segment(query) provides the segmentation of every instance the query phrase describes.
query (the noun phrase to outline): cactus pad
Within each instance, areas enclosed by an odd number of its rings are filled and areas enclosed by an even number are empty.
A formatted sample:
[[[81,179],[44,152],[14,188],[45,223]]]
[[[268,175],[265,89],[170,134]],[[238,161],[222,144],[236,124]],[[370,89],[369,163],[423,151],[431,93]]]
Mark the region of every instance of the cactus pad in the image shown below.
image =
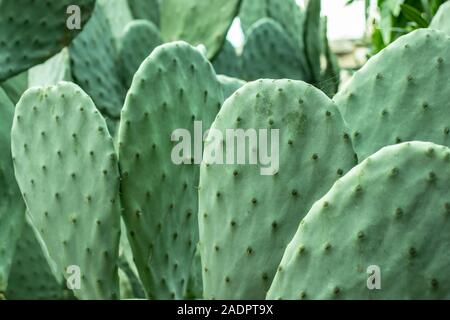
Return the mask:
[[[13,122],[14,106],[3,90],[0,87],[0,183],[0,293],[5,291],[17,241],[20,235],[25,219],[25,206],[22,199],[20,191],[15,180],[14,174],[13,163],[10,150],[11,138],[10,134],[11,128]]]
[[[239,10],[240,0],[210,0],[206,1],[190,0],[164,0],[161,5],[161,33],[165,41],[183,40],[193,45],[203,44],[207,49],[207,55],[209,59],[213,59],[223,46],[227,32]]]
[[[423,142],[408,142],[384,148],[365,160],[337,182],[323,198],[316,202],[300,224],[296,234],[286,249],[267,297],[269,299],[449,299],[450,283],[448,274],[450,237],[448,230],[450,226],[450,191],[448,184],[450,177],[450,148]],[[374,266],[378,269],[377,278],[369,279]],[[370,287],[374,280],[378,282],[378,290]]]
[[[82,29],[90,17],[95,3],[95,0],[71,0],[49,1],[21,0],[0,0],[0,81],[5,80],[26,70],[31,67],[44,61],[60,51],[64,47],[68,45],[78,34],[80,30],[71,30],[66,26],[66,22],[69,16],[66,12],[68,7],[72,5],[79,5],[81,13],[81,25]]]
[[[124,207],[124,218],[135,260],[142,282],[148,296],[155,299],[182,299],[192,272],[200,272],[200,270],[190,271],[198,240],[197,207],[198,165],[190,164],[174,164],[171,158],[172,150],[177,143],[170,140],[175,129],[186,129],[193,135],[194,120],[202,121],[204,130],[209,127],[220,108],[223,99],[220,85],[210,63],[197,49],[184,42],[174,42],[157,47],[142,64],[135,76],[125,102],[119,134],[119,159],[122,171],[122,203]],[[184,154],[183,159],[190,160],[189,154]]]
[[[159,31],[155,25],[148,21],[144,20],[135,20],[127,25],[121,39],[121,42],[119,52],[119,62],[121,69],[121,75],[128,89],[131,85],[134,75],[143,61],[148,57],[153,50],[163,42]]]
[[[415,140],[432,142],[443,145],[450,146],[449,104],[447,103],[450,91],[447,81],[450,77],[450,59],[448,55],[450,51],[450,39],[443,32],[427,29],[420,29],[400,38],[367,62],[365,66],[356,73],[346,86],[334,98],[344,118],[352,132],[356,152],[360,161],[385,146],[402,142]]]
[[[279,23],[269,18],[265,18],[258,21],[249,32],[249,35],[244,46],[242,57],[243,70],[242,72],[244,80],[255,80],[263,78],[269,78],[278,79],[287,78],[297,80],[305,80],[307,76],[306,62],[302,60],[302,54],[298,48]]]
[[[66,270],[70,266],[79,266],[81,273],[81,288],[73,293],[80,299],[110,299],[119,298],[117,270],[117,262],[120,230],[119,177],[117,160],[112,141],[103,119],[90,98],[77,86],[70,83],[62,82],[55,86],[29,89],[22,97],[17,106],[12,131],[12,150],[16,177],[26,203],[33,226],[48,249],[49,256],[56,263],[51,267],[55,274],[67,276]]]
[[[224,137],[228,129],[258,130],[265,129],[270,138],[273,129],[279,130],[279,139],[269,144],[279,143],[279,152],[272,150],[272,155],[278,154],[279,164],[278,172],[273,167],[253,165],[248,161],[244,164],[214,164],[211,153],[206,151],[211,141],[210,136],[205,143],[204,161],[201,166],[199,193],[199,212],[200,242],[203,271],[204,295],[205,299],[264,299],[285,248],[295,233],[297,224],[306,214],[315,200],[324,195],[335,181],[355,164],[355,157],[351,142],[340,114],[333,102],[319,90],[301,81],[285,80],[259,80],[245,85],[226,100],[212,127],[221,132]],[[273,175],[262,175],[263,168]],[[259,149],[259,145],[251,147],[252,151]],[[224,141],[222,145],[229,145],[230,141]]]

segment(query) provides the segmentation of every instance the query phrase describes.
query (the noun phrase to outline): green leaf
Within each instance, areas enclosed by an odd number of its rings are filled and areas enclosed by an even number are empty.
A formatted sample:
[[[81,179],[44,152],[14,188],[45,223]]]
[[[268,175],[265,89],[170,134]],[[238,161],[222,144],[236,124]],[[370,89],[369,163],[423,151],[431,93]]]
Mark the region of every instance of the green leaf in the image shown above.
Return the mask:
[[[425,20],[422,16],[422,13],[415,8],[411,6],[406,4],[402,4],[401,7],[402,12],[405,17],[411,21],[415,22],[419,27],[423,28],[427,28],[429,24],[429,22]]]

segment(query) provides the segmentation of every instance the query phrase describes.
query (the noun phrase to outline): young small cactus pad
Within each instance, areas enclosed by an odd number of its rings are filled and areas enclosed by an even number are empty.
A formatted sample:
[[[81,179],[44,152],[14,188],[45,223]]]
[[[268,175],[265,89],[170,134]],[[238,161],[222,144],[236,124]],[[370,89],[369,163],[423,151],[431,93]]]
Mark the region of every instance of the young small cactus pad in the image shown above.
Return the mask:
[[[307,80],[308,74],[306,60],[303,59],[303,54],[279,23],[269,18],[260,19],[249,31],[249,35],[244,46],[242,57],[243,78],[248,81],[255,80],[262,78],[272,78],[276,79],[283,78],[288,78],[298,80]]]
[[[212,62],[212,63],[217,74],[221,74],[226,75],[232,77],[240,77],[242,69],[240,57],[237,54],[236,50],[232,44],[227,40],[226,40],[222,49]]]
[[[25,219],[25,208],[20,191],[15,180],[14,174],[13,163],[10,150],[10,133],[13,120],[14,106],[3,90],[0,87],[0,183],[0,292],[4,292],[8,281],[8,277],[17,241],[20,235]]]
[[[190,270],[198,241],[198,223],[196,217],[198,204],[197,193],[199,174],[199,165],[190,164],[191,154],[176,155],[176,159],[172,159],[173,149],[178,144],[175,130],[187,130],[198,143],[202,144],[202,135],[194,137],[194,121],[201,121],[204,131],[209,128],[223,102],[222,90],[212,67],[206,58],[195,48],[184,42],[173,42],[157,47],[141,65],[134,78],[126,99],[119,131],[119,159],[122,171],[122,202],[124,209],[123,214],[135,260],[142,282],[148,296],[154,299],[180,299],[184,297],[185,289],[192,274],[201,270]],[[178,163],[178,155],[185,163]]]
[[[264,299],[286,246],[296,232],[296,227],[315,201],[325,194],[334,182],[355,164],[355,157],[351,142],[338,109],[327,96],[312,86],[300,81],[286,80],[259,80],[245,85],[226,100],[210,130],[219,130],[225,138],[227,130],[241,130],[251,138],[251,128],[256,130],[260,140],[246,143],[245,152],[246,162],[241,164],[217,164],[216,152],[212,152],[210,145],[231,146],[232,152],[238,150],[237,139],[232,143],[227,139],[215,141],[216,135],[208,136],[205,145],[204,161],[201,166],[199,193],[199,211],[200,243],[203,271],[204,299]],[[273,166],[278,157],[279,167],[269,167],[267,162],[261,167],[263,157],[269,156],[262,146],[263,140],[269,140]],[[249,159],[256,149],[259,154],[258,165],[251,164]],[[271,175],[262,175],[262,168],[266,169]],[[277,131],[279,139],[273,138]],[[262,130],[270,137],[264,137]]]
[[[296,234],[286,249],[267,297],[269,299],[449,299],[450,285],[448,270],[450,259],[448,252],[450,244],[450,189],[447,184],[450,179],[450,148],[423,142],[408,142],[384,148],[365,160],[337,182],[323,198],[317,201],[301,223]]]
[[[147,20],[136,20],[131,22],[127,25],[121,38],[119,50],[119,62],[121,70],[121,74],[122,78],[128,89],[131,85],[134,75],[143,61],[145,60],[155,48],[163,43],[160,33],[156,26]]]
[[[450,108],[447,102],[450,95],[450,87],[447,82],[450,77],[450,39],[443,32],[429,29],[420,29],[400,38],[377,55],[368,61],[366,65],[355,74],[346,87],[337,94],[334,99],[352,132],[356,152],[360,161],[385,146],[405,141],[419,140],[432,142],[443,145],[450,146]]]
[[[62,82],[55,86],[41,88],[37,87],[27,90],[17,105],[12,130],[12,149],[16,178],[26,203],[33,226],[48,249],[49,256],[55,263],[52,267],[54,274],[63,275],[67,278],[72,274],[73,267],[78,267],[80,272],[80,287],[74,290],[75,296],[82,299],[112,299],[119,298],[117,268],[117,262],[120,229],[119,171],[112,140],[109,134],[104,120],[89,97],[77,86],[70,83]]]
[[[96,0],[70,0],[48,1],[22,0],[0,0],[0,82],[9,78],[31,67],[44,61],[61,50],[64,47],[68,45],[71,41],[81,30],[75,29],[71,30],[67,25],[67,20],[71,18],[67,12],[69,7],[75,5],[80,7],[81,29],[89,19]]]
[[[128,0],[128,4],[134,19],[145,19],[151,22],[157,26],[159,26],[160,22],[160,4],[161,0]]]
[[[201,44],[205,45],[207,49],[207,55],[210,60],[219,52],[223,45],[227,32],[233,21],[239,9],[240,0],[210,0],[206,1],[190,0],[164,0],[161,5],[161,31],[164,41],[184,40],[194,46]]]

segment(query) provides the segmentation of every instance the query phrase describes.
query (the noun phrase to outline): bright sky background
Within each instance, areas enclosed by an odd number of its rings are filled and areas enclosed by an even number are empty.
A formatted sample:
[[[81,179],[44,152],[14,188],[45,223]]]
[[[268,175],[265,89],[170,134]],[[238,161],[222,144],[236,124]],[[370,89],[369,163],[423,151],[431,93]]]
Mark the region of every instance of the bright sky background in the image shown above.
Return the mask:
[[[359,39],[363,37],[365,29],[364,1],[359,0],[348,6],[345,5],[348,0],[322,0],[322,15],[327,16],[328,18],[328,35],[330,40],[351,39]],[[240,25],[239,19],[237,18],[229,32],[228,37],[235,47],[239,47],[243,44],[244,38]],[[296,0],[302,7],[303,0]]]

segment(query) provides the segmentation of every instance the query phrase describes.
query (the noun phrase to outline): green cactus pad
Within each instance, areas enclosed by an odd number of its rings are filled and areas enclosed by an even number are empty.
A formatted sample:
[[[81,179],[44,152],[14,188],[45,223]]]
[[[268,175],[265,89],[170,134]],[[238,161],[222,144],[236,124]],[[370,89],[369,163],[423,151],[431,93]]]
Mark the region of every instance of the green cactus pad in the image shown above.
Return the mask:
[[[199,272],[195,272],[191,273],[186,286],[184,296],[187,299],[202,299],[203,295],[203,284],[201,270],[201,256],[199,246],[197,245],[194,258],[192,262],[191,270],[199,270]]]
[[[337,57],[330,47],[327,36],[327,18],[322,18],[321,23],[321,33],[322,37],[321,40],[323,44],[324,56],[326,63],[326,67],[322,70],[320,82],[318,83],[318,87],[325,93],[330,97],[332,97],[338,92],[340,81],[340,68]]]
[[[120,240],[119,257],[121,259],[127,263],[131,269],[133,273],[138,274],[134,261],[133,255],[130,244],[128,238],[126,228],[123,219],[121,219],[121,236]]]
[[[450,2],[445,2],[447,3],[442,4],[431,22],[429,27],[433,29],[439,30],[445,32],[449,37],[450,35]]]
[[[142,64],[135,76],[125,102],[119,133],[119,159],[122,171],[122,203],[124,207],[124,218],[135,260],[142,282],[148,296],[154,299],[182,299],[190,276],[200,270],[190,270],[198,240],[197,209],[197,192],[199,169],[197,165],[191,164],[174,165],[171,156],[173,149],[178,143],[171,141],[174,129],[186,129],[193,135],[194,121],[202,121],[204,130],[208,129],[220,108],[223,99],[221,87],[210,63],[197,49],[183,42],[174,42],[157,47]],[[191,158],[185,154],[185,161]]]
[[[12,300],[42,300],[53,299],[58,300],[65,299],[69,299],[73,297],[70,292],[66,287],[64,281],[56,279],[51,270],[47,259],[43,252],[32,228],[28,222],[24,227],[17,245],[14,257],[7,289],[6,294],[7,299]]]
[[[121,75],[128,89],[131,85],[134,75],[143,61],[145,60],[155,48],[163,43],[160,33],[156,26],[147,20],[135,20],[127,25],[121,40],[119,52],[119,62],[121,69]]]
[[[254,23],[263,18],[268,17],[268,7],[267,0],[242,0],[241,7],[240,6],[239,16],[241,24],[241,28],[246,35]]]
[[[120,40],[125,29],[128,24],[133,21],[133,17],[128,4],[128,0],[97,0],[102,7],[104,13],[109,23],[114,40],[115,40],[116,48],[118,48],[120,44]]]
[[[304,31],[304,21],[305,19],[304,14],[296,2],[296,0],[267,0],[267,10],[268,16],[279,23],[285,29],[287,33],[294,42],[296,46],[298,46],[302,53],[304,49],[303,33]]]
[[[22,229],[25,218],[25,208],[20,191],[15,180],[14,174],[13,163],[10,150],[11,137],[10,132],[13,121],[14,106],[3,90],[0,87],[0,183],[0,292],[4,292],[6,287],[13,257],[17,241]]]
[[[212,139],[210,136],[205,143],[204,161],[201,166],[199,193],[199,211],[200,243],[203,269],[204,299],[264,299],[286,246],[295,233],[298,223],[306,214],[315,200],[320,199],[338,178],[347,172],[356,162],[351,142],[338,109],[328,97],[316,88],[301,81],[285,80],[260,80],[247,84],[226,100],[212,127],[224,135],[227,129],[279,130],[279,168],[249,164],[247,149],[247,164],[215,164],[208,149]],[[272,175],[263,175],[263,167]],[[273,131],[266,131],[270,138]],[[225,140],[221,145],[231,144]],[[277,153],[275,148],[272,155]]]
[[[28,90],[28,71],[25,71],[11,78],[0,84],[0,86],[6,93],[13,103],[15,105],[18,101],[23,93],[27,88]]]
[[[400,38],[377,55],[368,61],[366,65],[355,74],[346,87],[339,92],[334,99],[352,132],[356,152],[360,161],[385,146],[405,141],[419,140],[432,142],[443,145],[450,146],[449,106],[447,102],[450,95],[450,88],[447,83],[450,76],[450,40],[443,32],[427,29],[420,29]]]
[[[227,32],[239,10],[240,0],[210,0],[206,1],[190,0],[163,0],[161,6],[161,33],[165,41],[183,40],[193,45],[203,44],[207,49],[207,55],[209,59],[213,59],[223,46]]]
[[[119,268],[118,273],[119,277],[120,291],[121,295],[120,299],[123,300],[133,299],[134,298],[134,294],[131,282],[128,276],[122,268]]]
[[[71,30],[65,25],[70,14],[67,14],[67,8],[72,5],[79,5],[81,13],[81,27],[84,28],[84,25],[89,19],[95,3],[95,0],[71,0],[49,1],[21,0],[12,1],[10,0],[0,0],[0,81],[5,80],[26,70],[31,67],[40,63],[48,59],[70,43],[80,30]]]
[[[450,36],[450,2],[446,2],[440,6],[438,11],[434,17],[430,24],[430,28],[433,29],[439,30],[444,32],[448,35]]]
[[[132,269],[130,265],[122,255],[119,259],[119,281],[120,285],[121,299],[131,299],[138,298],[143,299],[145,296],[142,286],[136,274]]]
[[[103,115],[113,119],[118,119],[119,117],[126,91],[120,78],[120,73],[117,61],[117,52],[113,33],[103,7],[100,3],[97,3],[93,16],[80,35],[74,40],[69,48],[73,77],[76,83],[92,98],[96,105]]]
[[[145,19],[151,22],[157,26],[159,26],[160,22],[160,4],[161,0],[128,0],[129,7],[133,15],[134,19]]]
[[[246,82],[240,79],[228,77],[223,75],[218,75],[217,77],[222,87],[223,95],[225,99],[229,97],[236,91],[246,84]]]
[[[138,272],[135,264],[131,247],[129,242],[125,225],[122,218],[121,223],[121,233],[119,253],[119,270],[121,269],[126,275],[130,283],[134,298],[144,298],[145,296],[142,285],[138,277]],[[121,289],[121,295],[123,296],[124,294]],[[119,276],[120,279],[120,273]]]
[[[243,50],[242,59],[243,69],[242,73],[245,80],[254,80],[262,78],[270,78],[277,79],[286,78],[298,80],[306,80],[308,76],[306,66],[306,62],[302,60],[302,54],[298,48],[279,23],[269,18],[265,18],[260,20],[254,25],[250,31]]]
[[[450,148],[423,142],[408,142],[384,148],[365,160],[337,182],[323,198],[317,201],[301,223],[295,236],[287,247],[267,297],[269,299],[450,299],[450,283],[447,270],[450,263],[448,252],[450,244],[450,191],[448,184],[450,177]],[[379,268],[377,278],[370,279],[373,267]],[[378,282],[378,290],[371,287]]]
[[[298,5],[295,0],[243,0],[240,8],[239,17],[241,22],[241,26],[245,34],[250,30],[251,26],[261,19],[266,18],[271,18],[281,24],[289,35],[302,50],[304,45],[303,40],[304,14]]]
[[[74,291],[75,296],[82,299],[111,299],[119,297],[117,269],[117,262],[120,230],[119,176],[117,159],[112,142],[104,121],[90,98],[76,85],[64,81],[55,86],[29,89],[22,97],[17,106],[12,131],[12,149],[16,178],[30,213],[31,222],[48,249],[49,255],[55,264],[52,268],[55,274],[69,276],[66,271],[69,266],[79,266],[81,273],[81,288]]]
[[[321,57],[324,52],[323,43],[321,33],[321,0],[309,0],[307,6],[305,15],[304,30],[304,36],[305,50],[312,79],[312,82],[317,83],[321,78]]]
[[[239,56],[237,55],[236,50],[232,44],[227,40],[226,40],[222,49],[220,52],[212,62],[212,63],[217,74],[221,74],[226,75],[232,77],[239,77],[241,74],[241,61]]]
[[[29,87],[51,85],[55,85],[61,81],[71,81],[72,79],[69,51],[66,47],[58,54],[54,56],[42,64],[34,67],[29,70],[28,75],[28,81]]]

